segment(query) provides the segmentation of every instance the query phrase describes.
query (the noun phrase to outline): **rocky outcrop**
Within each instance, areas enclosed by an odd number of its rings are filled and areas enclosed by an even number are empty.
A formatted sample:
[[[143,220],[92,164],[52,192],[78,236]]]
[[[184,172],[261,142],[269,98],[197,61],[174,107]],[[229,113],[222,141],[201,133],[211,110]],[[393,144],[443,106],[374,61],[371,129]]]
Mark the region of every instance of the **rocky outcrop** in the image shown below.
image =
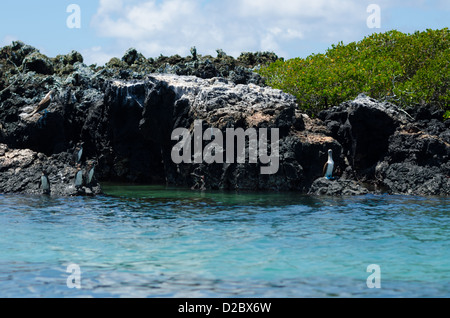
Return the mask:
[[[199,55],[195,47],[191,49],[191,56],[183,57],[177,55],[168,57],[166,56],[161,56],[157,58],[146,58],[134,48],[127,50],[122,58],[113,58],[103,67],[95,67],[96,71],[102,70],[109,76],[124,80],[137,79],[144,79],[146,74],[152,73],[169,74],[184,76],[193,76],[205,79],[220,77],[237,84],[251,84],[264,85],[264,79],[254,71],[264,65],[277,61],[279,58],[273,53],[267,52],[243,53],[237,58],[227,55],[223,50],[217,50],[217,56],[215,57],[208,55],[205,56]]]
[[[392,194],[435,195],[450,195],[450,139],[449,120],[445,125],[442,121],[441,118],[436,118],[419,120],[415,119],[414,122],[400,127],[389,139],[389,145],[386,153],[384,157],[377,165],[375,169],[375,176],[387,186]]]
[[[170,183],[183,185],[192,183],[192,173],[206,176],[206,186],[213,189],[231,189],[262,190],[267,189],[290,190],[299,189],[302,178],[303,167],[295,160],[295,154],[287,152],[293,144],[290,138],[290,130],[295,120],[295,113],[296,105],[293,97],[278,90],[252,85],[237,85],[226,80],[218,78],[207,80],[194,77],[183,77],[168,75],[156,75],[149,82],[158,82],[153,86],[164,85],[171,92],[163,94],[170,100],[164,101],[154,93],[149,94],[153,99],[144,102],[143,118],[139,125],[143,134],[159,140],[163,140],[162,151],[167,177]],[[218,129],[224,137],[227,133],[228,128],[243,130],[276,127],[280,129],[280,149],[283,154],[280,158],[278,173],[270,176],[263,176],[260,172],[260,164],[249,164],[249,154],[246,154],[246,163],[232,163],[228,162],[211,164],[199,163],[174,165],[170,158],[174,142],[170,140],[172,132],[177,128],[186,128],[194,135],[194,120],[202,121],[202,133],[212,128]],[[208,145],[210,141],[203,141],[202,150]],[[227,151],[224,149],[223,158],[227,158]]]
[[[389,146],[389,139],[400,125],[405,124],[409,122],[409,115],[392,104],[379,102],[364,95],[360,95],[354,101],[350,101],[322,112],[319,116],[331,132],[331,135],[343,145],[346,157],[350,159],[350,163],[354,170],[365,176],[373,174],[373,168],[376,163],[383,158],[387,151]]]
[[[41,195],[45,193],[40,184],[41,176],[44,172],[48,177],[50,182],[50,195],[58,196],[97,195],[101,193],[101,188],[97,180],[93,180],[88,184],[83,184],[79,187],[75,187],[74,178],[77,171],[72,162],[71,156],[66,153],[62,153],[48,157],[42,153],[38,153],[28,149],[11,149],[6,145],[0,143],[0,193],[18,193],[34,195]]]
[[[37,95],[32,97],[31,90],[25,97],[12,90],[2,102],[2,111],[0,115],[2,130],[0,141],[12,149],[26,149],[49,157],[73,152],[76,145],[83,141],[85,159],[97,161],[96,177],[102,181],[161,183],[191,187],[197,182],[196,175],[205,175],[207,189],[275,190],[288,190],[305,191],[316,177],[320,177],[322,161],[326,159],[327,149],[332,147],[338,155],[342,151],[339,143],[324,134],[325,128],[297,111],[294,97],[277,90],[251,84],[247,85],[237,84],[221,78],[206,79],[164,74],[150,76],[143,80],[128,81],[100,78],[86,70],[80,63],[75,63],[76,83],[70,82],[74,75],[61,79],[62,87],[58,88],[58,82],[48,85],[36,85],[29,88]],[[202,120],[202,132],[215,127],[225,135],[228,128],[241,129],[279,128],[279,168],[275,174],[261,175],[262,162],[250,163],[248,153],[244,163],[174,163],[171,156],[175,143],[171,135],[175,128],[186,128],[193,134],[195,120]],[[28,115],[48,90],[57,86],[57,94],[46,110],[32,116]],[[49,79],[38,78],[39,83]],[[207,146],[206,140],[201,146]]]
[[[318,195],[359,195],[369,193],[381,193],[419,195],[450,195],[449,173],[450,139],[449,121],[443,122],[443,113],[431,107],[412,108],[405,111],[389,103],[377,101],[363,95],[353,100],[325,111],[313,118],[301,113],[291,95],[247,81],[243,84],[228,77],[186,76],[140,72],[146,59],[134,50],[129,50],[121,60],[111,61],[119,65],[100,68],[86,66],[77,51],[51,60],[53,71],[40,69],[43,64],[28,64],[39,57],[36,50],[21,43],[0,50],[0,62],[9,65],[2,69],[0,84],[0,193],[41,193],[38,183],[43,170],[48,174],[52,185],[52,195],[94,195],[101,192],[100,181],[167,184],[194,188],[200,184],[208,189],[293,191]],[[224,137],[222,148],[214,147],[210,154],[216,156],[218,152],[225,158],[237,156],[238,147],[227,147],[226,134],[229,130],[256,131],[259,142],[267,129],[267,160],[252,161],[251,138],[245,139],[244,161],[205,162],[205,152],[195,152],[195,135],[211,134],[216,138],[201,138],[199,149],[204,150],[220,135]],[[193,136],[186,162],[175,162],[173,157],[175,146],[181,142],[173,136],[174,131],[181,128]],[[75,175],[78,163],[72,157],[81,144],[84,151],[80,163],[85,175],[89,165],[95,164],[95,181],[75,188]],[[322,170],[329,149],[333,149],[336,180],[324,180]],[[46,110],[30,115],[38,103],[52,89],[57,91]],[[274,173],[262,174],[262,169],[277,165]],[[217,59],[227,59],[227,55],[220,51]],[[187,63],[201,59],[193,52],[192,61]],[[277,129],[278,136],[272,135],[271,129]],[[278,151],[278,157],[269,157]]]
[[[354,101],[349,102],[321,113],[320,117],[330,130],[331,136],[340,142],[343,146],[345,154],[352,168],[350,173],[345,176],[370,184],[375,188],[382,189],[389,194],[423,195],[450,195],[450,189],[450,121],[443,122],[444,112],[431,106],[411,108],[406,111],[386,102],[379,102],[362,95]]]

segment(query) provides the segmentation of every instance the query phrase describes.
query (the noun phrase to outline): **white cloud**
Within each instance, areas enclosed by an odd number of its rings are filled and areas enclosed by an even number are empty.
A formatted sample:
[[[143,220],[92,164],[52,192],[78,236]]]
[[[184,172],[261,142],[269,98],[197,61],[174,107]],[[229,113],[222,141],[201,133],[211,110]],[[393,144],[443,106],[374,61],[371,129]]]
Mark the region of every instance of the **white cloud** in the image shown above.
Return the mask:
[[[130,5],[123,6],[122,1],[112,0],[102,0],[93,24],[98,30],[100,35],[110,37],[135,41],[145,41],[154,38],[157,40],[166,39],[168,35],[179,37],[183,34],[185,29],[184,24],[187,26],[195,26],[189,19],[196,18],[196,7],[198,1],[192,0],[168,0],[160,2],[154,1],[143,1]],[[118,6],[114,7],[113,3]]]
[[[153,56],[178,54],[188,55],[190,47],[196,46],[200,54],[215,54],[215,50],[220,48],[229,54],[236,56],[245,51],[272,51],[286,57],[298,56],[299,51],[304,50],[304,43],[310,42],[321,43],[328,46],[339,41],[354,41],[377,30],[368,29],[366,23],[368,15],[366,8],[374,1],[348,0],[231,0],[224,1],[213,0],[100,0],[98,10],[92,21],[92,25],[100,36],[112,38],[116,41],[116,50],[123,52],[130,47],[134,47],[148,57]],[[376,0],[384,11],[393,6],[403,6],[403,0]],[[426,6],[426,1],[413,0],[412,3],[417,6]]]
[[[218,47],[235,56],[244,51],[256,51],[260,50],[275,51],[287,51],[287,47],[300,46],[301,39],[311,39],[329,41],[330,31],[340,35],[342,40],[357,33],[356,26],[363,27],[366,16],[365,5],[355,0],[328,1],[322,0],[247,0],[211,1],[193,0],[134,1],[130,4],[120,0],[101,0],[92,24],[101,36],[114,38],[122,45],[134,46],[148,56],[156,56],[160,54],[188,54],[190,46],[196,46],[201,53],[213,54]]]
[[[94,64],[103,65],[108,62],[111,58],[118,56],[118,54],[110,53],[106,52],[101,46],[98,46],[86,49],[80,51],[81,55],[82,54],[84,61],[85,64],[89,65]],[[115,52],[118,53],[120,52]]]
[[[282,0],[278,1],[268,0],[244,0],[239,1],[241,14],[245,16],[252,16],[265,17],[269,15],[281,18],[316,18],[331,17],[339,15],[353,7],[358,7],[360,2],[348,0],[343,0],[339,1],[335,0],[317,0],[313,1],[307,0]]]
[[[98,10],[99,13],[103,13],[120,12],[121,9],[123,5],[123,1],[121,0],[100,0],[100,4]]]

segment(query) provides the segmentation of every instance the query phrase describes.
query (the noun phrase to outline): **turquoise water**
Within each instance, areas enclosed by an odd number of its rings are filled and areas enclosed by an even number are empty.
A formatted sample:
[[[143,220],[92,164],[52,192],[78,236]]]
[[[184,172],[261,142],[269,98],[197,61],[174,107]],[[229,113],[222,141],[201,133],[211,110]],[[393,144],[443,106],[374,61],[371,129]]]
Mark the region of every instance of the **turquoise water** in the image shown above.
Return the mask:
[[[349,198],[308,197],[295,194],[198,192],[160,187],[126,186],[104,186],[108,195],[95,198],[54,198],[8,195],[0,195],[0,297],[230,297],[450,297],[450,207],[448,198],[369,196]],[[381,269],[381,289],[369,289],[366,282],[369,276],[367,266],[377,264]],[[79,265],[81,288],[68,288],[67,281],[71,274],[66,271],[69,264]]]

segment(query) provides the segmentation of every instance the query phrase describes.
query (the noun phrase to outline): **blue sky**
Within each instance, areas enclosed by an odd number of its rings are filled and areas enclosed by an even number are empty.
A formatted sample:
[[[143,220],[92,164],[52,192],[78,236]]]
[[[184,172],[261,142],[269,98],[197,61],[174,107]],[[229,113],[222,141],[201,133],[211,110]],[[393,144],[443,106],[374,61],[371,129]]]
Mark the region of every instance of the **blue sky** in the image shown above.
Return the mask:
[[[450,25],[450,0],[415,0],[411,1],[395,0],[262,0],[103,0],[96,1],[78,0],[52,0],[32,1],[16,0],[3,2],[0,14],[0,46],[7,45],[14,40],[20,40],[37,48],[51,57],[76,50],[83,54],[86,64],[96,63],[103,64],[114,56],[121,57],[128,48],[135,47],[147,57],[178,54],[186,56],[192,46],[196,46],[199,53],[216,55],[215,50],[221,48],[230,55],[237,56],[242,52],[252,51],[272,51],[285,58],[304,57],[310,54],[323,52],[333,44],[341,41],[345,43],[361,40],[364,36],[393,29],[409,33],[419,30],[444,28]],[[68,29],[66,21],[70,14],[65,11],[71,3],[80,6],[81,28]],[[373,12],[366,12],[369,4],[376,4],[380,9],[380,28],[369,28],[366,21]]]

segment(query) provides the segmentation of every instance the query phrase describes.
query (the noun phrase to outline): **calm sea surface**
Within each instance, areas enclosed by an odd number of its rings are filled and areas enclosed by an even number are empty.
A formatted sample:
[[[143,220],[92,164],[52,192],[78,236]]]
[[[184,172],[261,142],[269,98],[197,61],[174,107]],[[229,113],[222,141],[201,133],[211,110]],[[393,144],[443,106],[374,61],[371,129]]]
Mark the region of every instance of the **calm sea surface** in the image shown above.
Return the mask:
[[[55,198],[9,195],[0,195],[0,297],[207,297],[211,298],[248,297],[450,297],[450,198],[371,196],[337,198],[301,196],[297,194],[197,192],[156,187],[105,185],[107,195],[94,198]],[[367,272],[368,265],[379,265],[381,289],[368,289],[367,281],[372,272]],[[81,273],[67,271],[70,264],[77,265]],[[79,288],[69,288],[68,283],[77,283]]]

